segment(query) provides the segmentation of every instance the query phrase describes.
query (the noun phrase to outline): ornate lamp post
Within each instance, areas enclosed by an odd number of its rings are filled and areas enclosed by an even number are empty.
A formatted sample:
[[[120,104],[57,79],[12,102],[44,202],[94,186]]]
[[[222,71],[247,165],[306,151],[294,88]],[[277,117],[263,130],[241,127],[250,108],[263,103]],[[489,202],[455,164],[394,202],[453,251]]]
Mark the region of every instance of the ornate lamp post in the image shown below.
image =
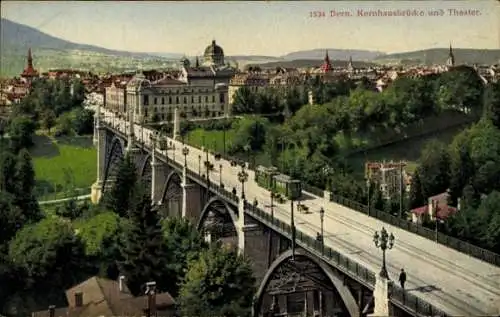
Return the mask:
[[[366,178],[367,194],[367,202],[368,214],[370,217],[371,202],[370,198],[371,184],[371,180],[368,178]]]
[[[238,180],[241,182],[242,186],[242,199],[245,200],[245,197],[244,184],[248,179],[248,173],[244,170],[243,166],[242,169],[238,174]]]
[[[199,168],[198,171],[199,177],[201,177],[201,155],[198,155]]]
[[[391,249],[393,248],[395,239],[392,233],[388,234],[385,228],[383,227],[379,234],[378,232],[375,232],[373,239],[374,242],[376,247],[381,249],[383,254],[382,268],[380,274],[380,276],[388,279],[389,278],[386,266],[386,250]]]
[[[155,133],[153,134],[149,134],[149,138],[150,144],[152,148],[152,153],[154,153],[156,145],[156,141],[157,135],[159,133]]]
[[[184,156],[184,167],[187,168],[187,155],[189,154],[189,150],[187,146],[185,146],[182,151],[182,153]]]
[[[222,164],[219,164],[219,184],[222,188]],[[220,162],[221,158],[221,155],[219,153],[215,153],[214,155],[215,161]],[[215,141],[214,143],[214,150],[215,148]]]
[[[271,205],[270,204],[271,212],[271,219],[274,219],[274,197],[275,195],[273,191],[270,191]]]
[[[322,254],[324,251],[324,214],[325,212],[323,207],[322,207],[319,212],[321,224],[320,230],[321,230],[321,238],[322,250]]]
[[[219,164],[219,185],[222,187],[223,186],[222,181],[222,171],[223,165],[221,164]]]
[[[204,148],[206,159],[205,163],[206,169],[206,175],[208,181],[209,179],[209,158],[208,153],[209,153],[207,148]]]

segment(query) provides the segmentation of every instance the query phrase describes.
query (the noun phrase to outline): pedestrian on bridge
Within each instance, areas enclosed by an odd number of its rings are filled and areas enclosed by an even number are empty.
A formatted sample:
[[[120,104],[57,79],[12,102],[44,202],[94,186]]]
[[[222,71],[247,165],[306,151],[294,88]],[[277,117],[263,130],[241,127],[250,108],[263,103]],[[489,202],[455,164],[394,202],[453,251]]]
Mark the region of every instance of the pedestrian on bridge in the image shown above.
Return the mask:
[[[402,267],[401,272],[399,276],[399,281],[402,289],[406,288],[404,287],[406,280],[406,273]]]

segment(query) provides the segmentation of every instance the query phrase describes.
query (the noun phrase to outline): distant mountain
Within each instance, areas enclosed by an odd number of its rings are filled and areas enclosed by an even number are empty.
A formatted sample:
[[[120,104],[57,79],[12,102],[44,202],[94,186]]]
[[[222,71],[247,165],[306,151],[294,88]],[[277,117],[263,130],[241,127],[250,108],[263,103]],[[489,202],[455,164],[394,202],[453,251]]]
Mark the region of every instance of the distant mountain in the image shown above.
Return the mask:
[[[32,27],[21,24],[2,18],[1,17],[0,26],[0,50],[7,49],[26,50],[30,47],[34,49],[39,48],[45,48],[55,50],[71,50],[90,51],[103,54],[120,56],[135,57],[140,57],[145,58],[154,56],[147,53],[121,51],[108,49],[92,45],[82,44],[67,41],[47,34]]]
[[[140,65],[145,68],[162,68],[171,66],[171,59],[177,60],[181,54],[173,53],[154,53],[132,52],[108,49],[96,46],[71,42],[44,33],[34,28],[1,18],[0,23],[0,70],[2,76],[14,76],[20,73],[25,65],[27,49],[31,47],[33,52],[35,67],[46,72],[49,68],[77,68],[86,69],[98,72],[107,71],[119,71],[123,69],[136,68]],[[163,57],[158,55],[169,56],[171,57]]]
[[[284,58],[274,56],[270,56],[252,55],[237,55],[233,56],[228,56],[225,58],[233,60],[238,60],[253,61],[251,60],[260,61],[264,60],[275,61],[281,60]]]
[[[272,69],[277,67],[292,68],[306,68],[319,67],[323,63],[323,59],[298,59],[300,60],[278,61],[274,62],[258,63],[250,63],[247,65],[248,67],[253,66],[258,66],[263,69]],[[346,67],[349,61],[346,60],[331,60],[332,67]],[[378,65],[374,63],[368,62],[353,61],[353,67],[368,67]]]
[[[380,56],[384,56],[386,53],[375,51],[342,49],[326,48],[323,49],[318,49],[308,50],[293,52],[287,54],[281,57],[282,59],[291,61],[292,60],[322,60],[325,56],[325,52],[329,51],[328,52],[329,58],[332,60],[348,60],[351,56],[353,60],[364,61],[370,61]]]
[[[380,63],[413,64],[424,64],[428,65],[437,64],[444,64],[448,58],[449,48],[438,48],[434,49],[429,49],[409,52],[389,54],[377,57],[374,61]],[[493,64],[500,63],[500,50],[496,49],[472,49],[454,48],[453,51],[456,64]]]
[[[146,53],[151,55],[164,58],[174,60],[179,60],[186,55],[179,53],[165,53],[151,52],[152,53]]]

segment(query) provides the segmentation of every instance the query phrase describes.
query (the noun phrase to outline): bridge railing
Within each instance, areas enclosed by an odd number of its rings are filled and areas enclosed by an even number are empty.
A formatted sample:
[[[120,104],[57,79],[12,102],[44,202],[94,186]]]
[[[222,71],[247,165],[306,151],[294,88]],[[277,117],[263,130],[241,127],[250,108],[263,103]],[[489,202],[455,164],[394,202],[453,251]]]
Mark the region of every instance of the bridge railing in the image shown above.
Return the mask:
[[[351,260],[345,256],[329,247],[325,246],[323,250],[322,243],[299,230],[295,230],[296,241],[308,248],[312,249],[314,253],[326,258],[330,262],[341,269],[346,273],[361,281],[364,284],[374,287],[375,283],[375,274],[371,271],[356,262]],[[285,236],[291,239],[292,237],[292,229],[290,225],[272,216],[267,212],[249,203],[245,203],[245,210],[265,224],[278,229]]]
[[[356,211],[361,212],[369,216],[376,218],[405,230],[419,235],[428,239],[436,241],[436,231],[414,223],[411,221],[394,216],[390,213],[373,208],[368,209],[368,206],[348,199],[337,195],[330,195],[332,201],[347,207]],[[481,248],[469,243],[442,233],[437,233],[437,242],[441,244],[494,265],[500,266],[500,255],[485,249]]]
[[[391,281],[389,285],[389,297],[392,301],[401,305],[421,315],[428,316],[436,316],[445,317],[449,316],[446,313],[432,305],[412,294],[404,290],[395,284]]]
[[[363,283],[374,287],[376,278],[375,273],[355,261],[351,260],[338,252],[327,246],[323,247],[322,243],[300,231],[296,229],[296,242],[315,254],[325,259],[336,267]],[[445,317],[448,315],[438,308],[391,283],[389,297],[396,305],[401,306],[412,311],[418,315],[431,316],[441,316]],[[269,213],[249,203],[245,203],[245,210],[260,221],[272,228],[277,229],[285,236],[292,239],[292,230],[291,226],[270,215]]]
[[[387,212],[372,208],[368,211],[368,206],[337,195],[331,194],[330,200],[367,215],[373,217],[400,228],[431,240],[436,241],[436,235],[435,231],[414,223],[410,221],[396,217]],[[437,233],[437,242],[441,244],[494,265],[500,266],[500,255],[488,250],[476,246],[472,244],[450,236],[443,233]],[[324,191],[316,187],[303,183],[304,190],[320,197],[324,197]],[[242,161],[239,159],[226,155],[220,154],[225,160]],[[169,160],[169,163],[175,166],[179,169],[183,169],[179,163]],[[189,171],[191,177],[201,180],[197,174]],[[112,124],[103,122],[104,125],[113,128]]]

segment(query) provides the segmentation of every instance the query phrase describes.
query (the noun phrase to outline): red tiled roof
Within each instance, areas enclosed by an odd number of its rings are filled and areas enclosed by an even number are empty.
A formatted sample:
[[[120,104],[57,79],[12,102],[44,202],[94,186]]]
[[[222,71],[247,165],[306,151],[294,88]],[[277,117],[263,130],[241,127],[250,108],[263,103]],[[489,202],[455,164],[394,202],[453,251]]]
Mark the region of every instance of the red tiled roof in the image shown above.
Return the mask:
[[[421,206],[423,207],[419,207],[411,210],[410,212],[415,214],[420,215],[428,213],[428,206]]]
[[[436,218],[443,220],[453,215],[458,211],[457,208],[441,203],[437,203],[437,211]],[[419,215],[428,214],[429,212],[429,208],[426,204],[426,206],[419,207],[411,210],[410,212],[414,214]]]
[[[119,282],[99,277],[93,277],[71,288],[66,291],[67,300],[70,307],[56,308],[55,313],[55,317],[81,317],[110,316],[142,316],[148,304],[148,297],[145,295],[138,297],[133,297],[129,292],[125,285],[123,291],[119,291]],[[158,310],[173,309],[175,302],[173,298],[167,293],[161,293],[156,295],[156,306]],[[75,293],[79,292],[83,293],[83,307],[75,307]],[[48,309],[33,313],[33,317],[45,317],[49,316]],[[159,312],[158,316],[165,315]]]
[[[453,215],[458,211],[457,208],[451,206],[445,205],[443,206],[438,206],[437,210],[437,214],[436,217],[443,220]]]

